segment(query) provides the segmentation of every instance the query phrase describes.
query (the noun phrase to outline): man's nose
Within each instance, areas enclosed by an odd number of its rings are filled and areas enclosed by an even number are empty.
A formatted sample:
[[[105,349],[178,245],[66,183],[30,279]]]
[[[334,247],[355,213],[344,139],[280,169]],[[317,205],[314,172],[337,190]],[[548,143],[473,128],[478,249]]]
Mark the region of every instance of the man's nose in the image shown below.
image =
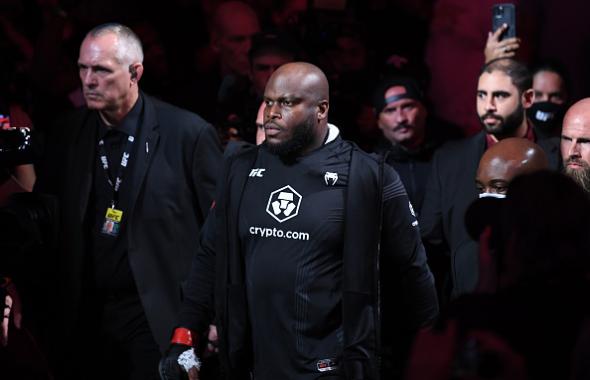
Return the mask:
[[[568,155],[569,157],[573,157],[577,158],[581,156],[580,153],[580,147],[578,143],[574,141],[570,144]]]
[[[496,107],[495,102],[493,97],[489,97],[487,101],[486,102],[485,107],[486,111],[495,111],[496,109]]]
[[[277,102],[273,102],[272,105],[266,105],[265,112],[266,116],[265,120],[280,119],[281,115]]]
[[[83,75],[82,80],[83,84],[87,87],[95,87],[96,85],[97,84],[95,75],[93,74],[91,70],[87,70]]]
[[[408,120],[408,119],[406,114],[407,113],[400,109],[395,114],[395,119],[398,125],[399,124],[405,124]]]

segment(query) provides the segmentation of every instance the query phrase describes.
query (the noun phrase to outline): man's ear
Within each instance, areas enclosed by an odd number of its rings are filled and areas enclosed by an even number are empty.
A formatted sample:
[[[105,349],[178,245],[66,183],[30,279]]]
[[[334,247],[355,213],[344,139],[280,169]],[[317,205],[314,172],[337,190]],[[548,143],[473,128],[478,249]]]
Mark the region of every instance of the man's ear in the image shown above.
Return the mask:
[[[328,116],[329,104],[328,100],[322,100],[318,103],[317,110],[318,111],[317,116],[318,120],[328,119],[327,118]]]
[[[521,96],[521,101],[523,108],[527,109],[531,107],[534,102],[534,91],[533,89],[529,89],[525,91],[524,91]]]
[[[129,70],[131,78],[131,81],[137,84],[138,83],[143,74],[143,65],[140,63],[134,63],[129,66]]]

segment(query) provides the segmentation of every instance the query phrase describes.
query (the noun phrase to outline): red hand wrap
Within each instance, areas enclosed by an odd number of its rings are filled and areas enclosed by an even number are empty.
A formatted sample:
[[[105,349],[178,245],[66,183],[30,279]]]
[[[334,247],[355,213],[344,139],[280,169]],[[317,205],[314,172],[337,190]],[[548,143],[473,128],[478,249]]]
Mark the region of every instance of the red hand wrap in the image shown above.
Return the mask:
[[[180,344],[193,347],[197,345],[197,334],[190,330],[186,328],[179,327],[175,329],[170,343],[176,344]]]

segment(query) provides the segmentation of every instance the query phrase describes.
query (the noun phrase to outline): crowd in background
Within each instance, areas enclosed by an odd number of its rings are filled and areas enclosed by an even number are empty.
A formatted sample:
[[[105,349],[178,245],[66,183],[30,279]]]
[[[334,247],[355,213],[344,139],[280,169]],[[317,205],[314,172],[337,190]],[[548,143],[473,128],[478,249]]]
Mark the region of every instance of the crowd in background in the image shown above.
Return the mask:
[[[581,379],[587,374],[588,337],[587,308],[581,301],[588,295],[585,253],[590,247],[585,235],[590,226],[587,190],[548,169],[560,169],[568,155],[558,151],[561,124],[569,106],[590,95],[590,52],[585,45],[590,35],[590,26],[585,19],[590,2],[517,1],[517,39],[505,42],[490,31],[492,1],[442,0],[378,0],[358,1],[254,0],[240,2],[173,0],[164,3],[135,1],[5,0],[0,7],[0,114],[10,115],[10,126],[32,128],[35,148],[26,161],[0,168],[0,203],[5,206],[9,194],[19,190],[32,191],[36,176],[32,168],[44,153],[46,137],[58,131],[63,115],[85,105],[78,69],[79,46],[90,28],[105,22],[119,21],[135,31],[143,43],[145,72],[141,80],[142,92],[197,114],[214,126],[224,147],[232,141],[259,143],[255,136],[263,123],[259,119],[266,81],[279,66],[294,61],[312,62],[324,71],[330,84],[330,123],[337,125],[344,139],[351,140],[367,151],[384,155],[399,174],[420,221],[429,264],[435,276],[441,310],[441,321],[431,330],[418,335],[408,361],[407,379],[463,378],[502,379],[542,378],[545,368],[556,378],[569,363],[572,376]],[[485,118],[477,105],[483,79],[502,71],[514,81],[520,67],[494,67],[495,59],[516,58],[531,69],[534,95],[521,114],[526,137],[541,147],[494,139],[493,126],[481,133]],[[508,177],[540,171],[509,183],[490,185],[490,166],[509,167],[523,151],[528,156],[517,160],[534,166],[518,167]],[[519,252],[492,269],[486,266],[483,246],[495,252]],[[480,262],[464,264],[453,253],[473,249]],[[470,156],[462,147],[481,136],[481,152]],[[486,195],[472,206],[479,194],[505,194],[509,185],[511,196],[503,203]],[[41,351],[16,356],[38,363],[44,355]],[[468,266],[479,274],[473,279],[456,274]],[[449,207],[436,205],[439,199],[463,198]],[[47,297],[33,296],[40,302],[29,311],[44,310]],[[535,346],[535,341],[554,339],[555,347]],[[433,171],[441,179],[437,191],[429,181]],[[465,179],[474,187],[453,189]],[[472,240],[454,239],[459,230]],[[553,360],[555,364],[545,367],[537,363]],[[464,212],[473,227],[465,227]],[[453,352],[445,361],[440,352]],[[490,71],[480,71],[485,62]],[[558,258],[557,251],[570,254]]]

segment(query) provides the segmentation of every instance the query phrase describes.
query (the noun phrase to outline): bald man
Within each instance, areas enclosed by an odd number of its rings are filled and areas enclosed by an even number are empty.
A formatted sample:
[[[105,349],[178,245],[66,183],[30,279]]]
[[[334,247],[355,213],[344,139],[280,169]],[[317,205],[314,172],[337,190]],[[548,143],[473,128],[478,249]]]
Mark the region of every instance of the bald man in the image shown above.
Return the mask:
[[[542,148],[536,144],[526,139],[520,138],[508,138],[500,141],[485,152],[480,161],[475,180],[480,198],[483,196],[494,196],[501,197],[505,196],[509,184],[513,178],[519,175],[533,172],[544,169],[548,169],[549,166],[547,157]]]
[[[572,105],[568,110],[564,118],[562,130],[561,143],[561,151],[564,168],[564,172],[578,183],[586,192],[590,192],[590,98],[585,98]]]
[[[215,267],[217,286],[215,296],[220,355],[225,372],[231,378],[254,378],[258,380],[294,379],[374,379],[378,377],[379,329],[380,317],[379,288],[389,295],[390,287],[399,286],[403,299],[394,301],[384,296],[382,303],[398,302],[394,310],[406,321],[405,329],[413,331],[432,322],[438,311],[436,294],[415,218],[405,191],[396,172],[340,138],[338,128],[328,123],[329,89],[326,77],[320,69],[308,63],[298,62],[284,65],[275,71],[266,86],[264,115],[265,143],[228,159],[222,178],[220,197],[216,201],[217,207],[206,223],[185,293],[185,305],[169,351],[174,358],[184,355],[193,360],[191,348],[209,324]],[[185,368],[196,379],[195,361],[189,361]],[[379,277],[379,262],[388,276]]]

